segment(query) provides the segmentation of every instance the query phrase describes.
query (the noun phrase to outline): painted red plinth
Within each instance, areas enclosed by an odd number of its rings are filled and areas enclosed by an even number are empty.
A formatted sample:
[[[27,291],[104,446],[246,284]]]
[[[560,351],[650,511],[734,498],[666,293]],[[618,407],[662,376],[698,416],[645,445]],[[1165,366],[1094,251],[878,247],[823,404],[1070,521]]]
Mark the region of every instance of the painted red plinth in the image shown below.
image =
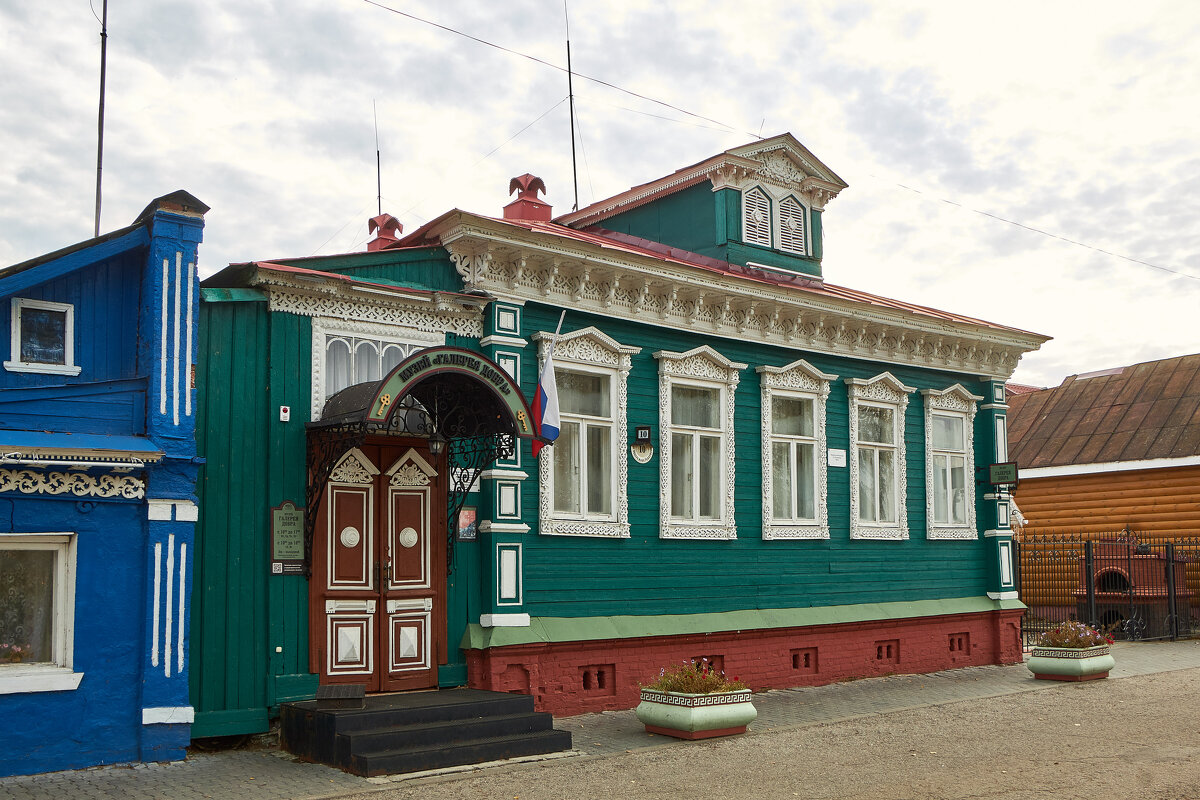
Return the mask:
[[[771,629],[721,631],[664,636],[525,644],[466,650],[469,687],[534,695],[537,708],[560,716],[636,707],[640,700],[640,683],[657,676],[663,666],[701,657],[715,661],[723,671],[756,690],[819,685],[856,678],[941,671],[958,667],[1022,663],[1020,609]]]
[[[1084,675],[1080,675],[1076,676],[1072,675],[1034,674],[1034,679],[1076,682],[1108,678],[1109,673],[1107,672]]]
[[[688,731],[649,725],[645,725],[646,732],[659,734],[687,740],[696,740],[745,733],[748,727],[744,725],[730,728],[694,731]]]

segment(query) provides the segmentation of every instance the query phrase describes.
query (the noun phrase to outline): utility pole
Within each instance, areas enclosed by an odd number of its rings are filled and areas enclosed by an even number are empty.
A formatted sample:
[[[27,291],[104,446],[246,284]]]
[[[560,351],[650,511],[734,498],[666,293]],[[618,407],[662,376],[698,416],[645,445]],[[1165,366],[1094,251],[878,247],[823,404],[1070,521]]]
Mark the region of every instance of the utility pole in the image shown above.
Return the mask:
[[[97,156],[94,237],[100,236],[101,203],[102,193],[102,171],[104,128],[105,89],[106,66],[107,26],[107,12],[108,0],[104,0],[103,5],[101,25],[101,54],[100,87],[98,121],[98,143]]]

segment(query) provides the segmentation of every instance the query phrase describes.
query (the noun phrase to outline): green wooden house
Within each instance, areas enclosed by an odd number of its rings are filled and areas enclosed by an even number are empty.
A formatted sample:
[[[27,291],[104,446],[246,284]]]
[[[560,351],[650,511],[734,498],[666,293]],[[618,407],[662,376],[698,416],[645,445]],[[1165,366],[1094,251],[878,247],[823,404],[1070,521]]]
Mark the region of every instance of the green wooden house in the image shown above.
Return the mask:
[[[1021,357],[1047,337],[825,283],[821,234],[825,207],[847,184],[789,134],[742,146],[556,219],[532,175],[513,180],[518,196],[497,219],[454,209],[402,238],[395,219],[378,216],[366,253],[236,264],[204,282],[200,325],[198,441],[204,456],[191,639],[194,736],[263,730],[280,702],[312,697],[319,683],[361,683],[370,691],[459,686],[527,693],[555,714],[633,706],[639,685],[668,664],[703,656],[755,688],[795,686],[862,676],[1018,661],[1021,653],[1005,489],[986,484],[986,466],[1006,460],[1004,384]],[[542,364],[553,354],[562,435],[534,459],[528,410]]]

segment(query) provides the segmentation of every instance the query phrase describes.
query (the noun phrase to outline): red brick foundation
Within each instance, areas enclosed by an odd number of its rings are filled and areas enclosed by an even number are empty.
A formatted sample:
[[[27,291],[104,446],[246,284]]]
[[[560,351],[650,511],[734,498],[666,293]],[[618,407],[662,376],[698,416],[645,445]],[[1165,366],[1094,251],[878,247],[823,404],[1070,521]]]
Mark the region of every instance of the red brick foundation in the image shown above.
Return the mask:
[[[538,709],[560,715],[631,708],[639,702],[639,681],[651,681],[663,666],[703,656],[723,666],[727,675],[738,678],[755,690],[826,684],[849,679],[890,674],[922,673],[967,666],[1019,663],[1022,659],[1019,610],[801,627],[687,635],[521,645],[467,651],[468,683],[472,688],[533,694]]]

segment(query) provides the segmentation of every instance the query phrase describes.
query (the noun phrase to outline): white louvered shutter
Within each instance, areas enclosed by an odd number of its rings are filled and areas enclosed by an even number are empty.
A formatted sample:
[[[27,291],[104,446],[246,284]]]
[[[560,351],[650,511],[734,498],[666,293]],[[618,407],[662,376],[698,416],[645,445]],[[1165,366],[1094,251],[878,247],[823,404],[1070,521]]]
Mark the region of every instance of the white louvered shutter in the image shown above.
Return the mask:
[[[793,196],[788,196],[779,203],[780,215],[780,249],[802,255],[806,255],[805,226],[805,209]]]
[[[771,240],[770,204],[766,194],[759,188],[755,187],[743,194],[743,242],[771,247]]]

